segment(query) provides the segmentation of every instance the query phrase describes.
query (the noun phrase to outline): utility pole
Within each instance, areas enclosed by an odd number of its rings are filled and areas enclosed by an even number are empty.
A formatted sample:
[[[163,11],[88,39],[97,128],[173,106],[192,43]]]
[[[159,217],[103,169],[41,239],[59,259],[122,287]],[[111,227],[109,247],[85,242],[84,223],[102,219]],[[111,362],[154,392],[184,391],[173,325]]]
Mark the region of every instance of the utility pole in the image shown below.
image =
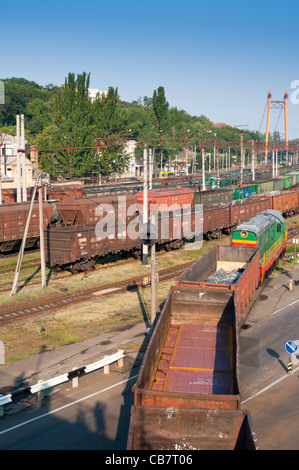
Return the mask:
[[[285,128],[285,134],[286,152],[286,162],[288,165],[288,128],[287,111],[287,102],[288,94],[286,90],[284,97],[284,110]]]
[[[206,149],[202,148],[202,190],[204,191],[206,190],[205,177],[205,150]]]
[[[40,172],[37,177],[36,180],[32,196],[30,203],[29,210],[26,221],[23,237],[19,253],[19,255],[14,278],[12,289],[10,296],[14,295],[16,292],[19,275],[21,268],[22,261],[28,232],[34,203],[36,194],[37,187],[41,184],[41,177],[42,173]]]
[[[243,182],[243,162],[244,164],[243,159],[243,130],[241,130],[241,137],[240,135],[241,141],[241,161],[240,178],[240,183],[242,186]]]
[[[252,181],[255,181],[255,154],[254,141],[252,141]]]
[[[267,164],[268,148],[269,128],[270,122],[271,104],[271,99],[272,95],[270,90],[268,93],[267,100],[268,98],[268,103],[267,122],[266,127],[265,146],[265,161]]]
[[[150,147],[149,152],[149,190],[152,190],[152,185],[153,169],[153,159],[152,150]]]
[[[39,190],[39,216],[40,236],[40,246],[41,266],[42,286],[43,287],[47,286],[46,285],[46,279],[45,260],[44,239],[43,215],[43,201],[42,188],[40,185]]]
[[[22,181],[23,197],[23,201],[27,201],[27,196],[26,177],[26,161],[25,142],[24,122],[24,115],[21,115],[21,141],[22,161]]]
[[[157,308],[157,300],[156,279],[156,256],[155,243],[153,243],[151,247],[151,326],[153,326],[156,318]],[[153,213],[152,219],[154,219],[154,215]]]
[[[18,114],[16,117],[16,142],[17,150],[16,148],[17,154],[17,178],[16,182],[17,188],[17,203],[21,202],[21,175],[20,156],[20,151],[19,153],[20,145],[20,117]]]
[[[147,226],[148,220],[148,159],[147,148],[145,147],[143,151],[143,178],[144,176],[143,183],[143,224]],[[148,265],[148,245],[144,244],[143,243],[142,252],[142,262],[144,266]]]
[[[218,146],[216,149],[214,146],[214,149],[216,153],[216,176],[217,188],[221,187],[220,186],[220,179],[219,162],[219,153]]]

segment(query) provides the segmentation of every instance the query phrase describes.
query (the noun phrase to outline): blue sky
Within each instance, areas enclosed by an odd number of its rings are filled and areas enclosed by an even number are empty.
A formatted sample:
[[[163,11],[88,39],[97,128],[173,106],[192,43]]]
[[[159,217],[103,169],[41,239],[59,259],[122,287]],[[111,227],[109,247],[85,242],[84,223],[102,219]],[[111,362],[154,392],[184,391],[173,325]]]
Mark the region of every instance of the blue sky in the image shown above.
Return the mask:
[[[294,1],[263,0],[246,2],[231,0],[224,1],[180,0],[144,0],[74,1],[64,0],[48,2],[15,0],[0,6],[1,18],[1,54],[0,77],[7,78],[14,76],[33,80],[42,85],[52,83],[58,85],[62,83],[69,72],[80,73],[84,71],[91,73],[91,87],[105,90],[110,86],[117,87],[121,100],[132,101],[144,96],[152,96],[154,89],[164,86],[168,102],[179,109],[183,109],[192,115],[204,115],[216,122],[225,122],[231,125],[248,125],[248,129],[266,131],[266,115],[260,127],[265,107],[268,90],[272,92],[272,100],[282,100],[285,90],[289,93],[288,112],[289,138],[299,137],[299,104],[293,103],[291,84],[294,80],[299,80],[299,30],[298,25],[299,3]],[[284,132],[283,114],[276,127],[279,111],[272,111],[270,131],[277,130]]]

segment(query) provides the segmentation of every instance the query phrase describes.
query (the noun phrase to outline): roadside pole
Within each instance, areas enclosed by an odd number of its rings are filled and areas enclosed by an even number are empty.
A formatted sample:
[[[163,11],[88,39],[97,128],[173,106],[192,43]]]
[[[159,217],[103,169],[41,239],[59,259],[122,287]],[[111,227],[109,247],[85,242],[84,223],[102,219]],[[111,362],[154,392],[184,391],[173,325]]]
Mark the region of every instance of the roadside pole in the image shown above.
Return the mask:
[[[148,222],[148,162],[147,149],[145,146],[143,153],[143,178],[144,176],[143,183],[143,223],[145,226]],[[147,264],[148,266],[148,245],[143,243],[142,250],[142,264],[146,266]]]

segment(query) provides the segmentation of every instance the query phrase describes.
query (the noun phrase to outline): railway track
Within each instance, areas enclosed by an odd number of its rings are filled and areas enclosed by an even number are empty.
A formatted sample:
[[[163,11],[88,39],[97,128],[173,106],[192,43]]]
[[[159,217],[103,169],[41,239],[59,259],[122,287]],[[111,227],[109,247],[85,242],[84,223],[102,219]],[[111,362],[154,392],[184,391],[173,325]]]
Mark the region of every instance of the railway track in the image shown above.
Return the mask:
[[[150,275],[146,276],[141,276],[89,289],[82,292],[78,292],[62,295],[54,299],[45,299],[41,301],[31,302],[30,306],[24,303],[10,308],[2,308],[0,312],[0,324],[2,324],[18,320],[27,316],[34,316],[50,310],[56,310],[77,303],[95,299],[99,297],[115,294],[120,292],[131,291],[146,284],[150,283]],[[163,281],[171,279],[181,273],[195,261],[191,261],[184,264],[159,271],[159,281]]]
[[[144,285],[145,278],[149,279],[149,276],[140,276],[133,278],[118,282],[108,284],[100,287],[96,287],[80,292],[62,295],[55,299],[48,299],[31,303],[30,306],[24,304],[8,308],[2,308],[0,312],[0,322],[1,324],[17,320],[25,316],[34,315],[51,310],[55,310],[73,304],[93,299],[99,296],[105,296],[134,289]],[[159,279],[161,281],[170,279],[178,275],[195,261],[191,261],[184,264],[159,271]],[[288,241],[292,240],[299,230],[299,225],[296,225],[288,229]],[[0,288],[1,293],[7,290],[8,284],[3,284]],[[71,275],[67,275],[69,278]]]

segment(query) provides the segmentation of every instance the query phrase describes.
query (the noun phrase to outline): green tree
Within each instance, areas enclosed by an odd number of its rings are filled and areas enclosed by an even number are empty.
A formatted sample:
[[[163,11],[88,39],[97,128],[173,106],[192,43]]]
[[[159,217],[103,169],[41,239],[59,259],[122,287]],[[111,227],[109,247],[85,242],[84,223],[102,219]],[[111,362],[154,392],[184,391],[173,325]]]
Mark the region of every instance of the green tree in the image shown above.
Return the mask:
[[[16,114],[24,114],[26,119],[25,128],[27,132],[26,138],[31,142],[34,138],[35,133],[40,131],[49,121],[48,105],[54,97],[57,89],[56,87],[43,87],[32,81],[29,81],[24,78],[16,78],[15,77],[8,79],[2,79],[5,87],[5,104],[0,106],[0,127],[2,128],[6,126],[16,126]],[[43,116],[38,116],[40,112]]]
[[[161,86],[157,88],[159,89],[153,91],[152,106],[154,111],[157,119],[159,132],[160,131],[165,132],[169,129],[169,104],[166,100],[165,94],[164,87]]]
[[[99,148],[97,157],[95,157],[95,163],[100,174],[105,176],[109,176],[113,173],[121,173],[127,167],[129,158],[125,150],[125,143],[130,133],[128,126],[129,122],[129,112],[120,102],[117,88],[109,87],[107,94],[101,94],[92,104],[92,118],[93,138],[103,147]],[[108,145],[106,148],[102,145]]]
[[[90,74],[84,72],[76,77],[74,73],[69,73],[64,84],[57,92],[55,99],[52,118],[53,124],[51,131],[51,147],[63,149],[55,151],[55,158],[57,171],[63,176],[80,177],[93,172],[95,164],[94,154],[96,149],[85,149],[81,148],[94,146],[94,142],[91,130],[92,118],[91,100],[89,99],[88,92],[90,78]],[[47,167],[47,161],[43,162]]]

